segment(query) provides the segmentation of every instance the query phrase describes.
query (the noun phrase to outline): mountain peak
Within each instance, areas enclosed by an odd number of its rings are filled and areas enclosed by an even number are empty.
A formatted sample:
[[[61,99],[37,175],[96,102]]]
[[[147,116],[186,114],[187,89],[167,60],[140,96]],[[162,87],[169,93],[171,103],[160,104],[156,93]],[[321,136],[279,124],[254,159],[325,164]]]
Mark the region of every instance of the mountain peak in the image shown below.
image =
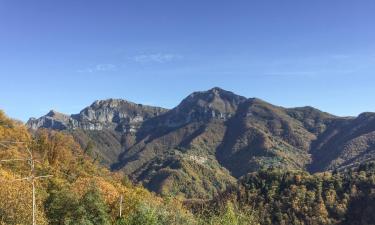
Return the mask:
[[[94,101],[91,105],[90,107],[95,108],[104,107],[108,107],[113,108],[117,107],[121,105],[127,104],[132,105],[137,105],[137,104],[123,99],[119,99],[109,98],[110,99],[98,100]]]
[[[52,117],[58,113],[58,112],[52,109],[45,115],[51,117]]]
[[[47,116],[54,117],[56,115],[63,114],[61,113],[60,113],[52,109],[45,115]]]
[[[50,110],[45,116],[47,117],[51,117],[59,120],[67,120],[71,117],[70,116],[59,112],[54,110]]]
[[[215,118],[225,119],[229,118],[234,115],[238,107],[241,103],[246,101],[246,98],[229,91],[227,91],[218,87],[215,87],[206,91],[195,92],[191,94],[187,97],[172,111],[169,113],[176,113],[176,118],[180,118],[181,122],[173,122],[176,124],[181,124],[187,121],[196,120],[205,120]]]
[[[193,103],[193,102],[200,103],[212,103],[212,102],[220,100],[226,102],[231,102],[237,104],[241,102],[246,100],[246,98],[229,91],[227,91],[218,87],[214,87],[214,88],[204,91],[195,92],[191,94],[186,98],[182,101],[182,103],[187,101]]]
[[[212,88],[206,92],[211,92],[217,94],[224,92],[229,92],[219,87],[214,87]]]

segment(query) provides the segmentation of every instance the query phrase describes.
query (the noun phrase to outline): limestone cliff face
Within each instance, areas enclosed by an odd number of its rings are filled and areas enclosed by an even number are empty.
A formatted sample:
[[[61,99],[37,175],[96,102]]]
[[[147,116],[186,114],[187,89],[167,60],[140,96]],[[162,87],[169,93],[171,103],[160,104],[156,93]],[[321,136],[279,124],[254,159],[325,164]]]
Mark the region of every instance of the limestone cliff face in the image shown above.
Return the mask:
[[[48,128],[58,130],[64,130],[74,126],[73,124],[75,123],[74,119],[71,118],[71,116],[60,113],[53,110],[52,110],[44,116],[38,119],[34,118],[30,118],[26,125],[33,130],[37,130],[39,128]]]
[[[32,118],[26,123],[28,127],[35,130],[39,128],[49,128],[59,130],[63,130],[68,129],[73,130],[78,129],[99,131],[105,129],[112,130],[124,133],[135,133],[141,125],[143,121],[159,115],[167,111],[168,110],[158,107],[146,106],[119,99],[109,99],[107,100],[100,100],[96,101],[91,105],[82,110],[79,114],[67,115],[53,111],[53,110],[44,116],[38,119]]]
[[[182,101],[180,105],[175,108],[176,113],[179,113],[188,118],[201,120],[218,119],[226,120],[235,114],[238,107],[240,103],[246,101],[246,98],[224,90],[216,87],[210,90],[202,92],[195,92],[190,95]]]

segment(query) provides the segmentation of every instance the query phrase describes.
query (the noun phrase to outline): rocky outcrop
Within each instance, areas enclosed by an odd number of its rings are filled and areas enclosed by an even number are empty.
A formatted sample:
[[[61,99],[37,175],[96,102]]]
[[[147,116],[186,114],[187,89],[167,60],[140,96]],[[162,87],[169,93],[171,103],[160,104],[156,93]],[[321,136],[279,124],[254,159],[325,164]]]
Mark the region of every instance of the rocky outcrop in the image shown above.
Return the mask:
[[[44,116],[38,119],[34,118],[30,118],[28,122],[27,121],[27,126],[32,129],[35,130],[39,128],[48,128],[58,130],[64,130],[69,128],[76,122],[72,118],[71,116],[60,113],[53,110],[52,110]]]
[[[90,106],[82,110],[79,114],[67,115],[53,111],[53,110],[44,116],[38,119],[32,118],[27,122],[27,126],[32,129],[45,128],[49,128],[59,130],[73,130],[78,129],[99,131],[104,129],[113,130],[123,133],[136,133],[143,121],[159,115],[167,111],[168,110],[158,107],[146,106],[119,99],[110,99],[106,100],[100,100],[96,101]]]

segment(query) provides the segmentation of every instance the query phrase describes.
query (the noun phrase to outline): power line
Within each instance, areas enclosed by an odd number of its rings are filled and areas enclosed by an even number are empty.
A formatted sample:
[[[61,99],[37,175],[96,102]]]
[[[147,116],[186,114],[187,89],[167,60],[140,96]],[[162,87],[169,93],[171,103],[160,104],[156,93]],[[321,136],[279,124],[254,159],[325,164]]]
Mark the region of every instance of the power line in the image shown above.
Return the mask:
[[[52,177],[52,175],[48,175],[36,176],[35,169],[35,162],[39,162],[34,159],[33,151],[29,149],[27,145],[25,147],[29,156],[28,158],[24,158],[8,159],[0,160],[0,162],[21,161],[27,161],[27,162],[30,166],[30,176],[18,179],[12,180],[15,181],[21,181],[25,180],[30,182],[32,186],[32,225],[36,225],[36,207],[35,186],[35,181],[39,179],[42,179]],[[17,143],[27,144],[26,142],[12,141],[1,141],[0,144],[3,146],[9,147],[4,144],[4,143],[8,143],[9,144],[14,143],[19,144]]]

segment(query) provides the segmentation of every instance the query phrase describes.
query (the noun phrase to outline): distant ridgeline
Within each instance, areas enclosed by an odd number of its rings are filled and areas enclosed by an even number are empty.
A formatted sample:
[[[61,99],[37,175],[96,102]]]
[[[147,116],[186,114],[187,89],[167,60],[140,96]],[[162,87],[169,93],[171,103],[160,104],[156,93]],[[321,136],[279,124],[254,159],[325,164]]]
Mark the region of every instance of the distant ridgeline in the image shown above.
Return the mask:
[[[247,174],[268,168],[305,171],[311,172],[340,171],[375,159],[375,113],[364,113],[357,117],[339,117],[323,112],[311,107],[287,108],[276,106],[255,98],[246,98],[218,88],[214,88],[208,91],[192,93],[177,106],[169,110],[158,107],[146,106],[116,99],[97,101],[77,114],[67,115],[52,111],[38,119],[30,119],[26,124],[31,130],[46,128],[70,133],[87,152],[114,171],[121,171],[131,177],[134,181],[142,183],[148,189],[163,195],[174,195],[190,198],[207,198],[215,195],[236,183],[239,178],[248,176]]]

